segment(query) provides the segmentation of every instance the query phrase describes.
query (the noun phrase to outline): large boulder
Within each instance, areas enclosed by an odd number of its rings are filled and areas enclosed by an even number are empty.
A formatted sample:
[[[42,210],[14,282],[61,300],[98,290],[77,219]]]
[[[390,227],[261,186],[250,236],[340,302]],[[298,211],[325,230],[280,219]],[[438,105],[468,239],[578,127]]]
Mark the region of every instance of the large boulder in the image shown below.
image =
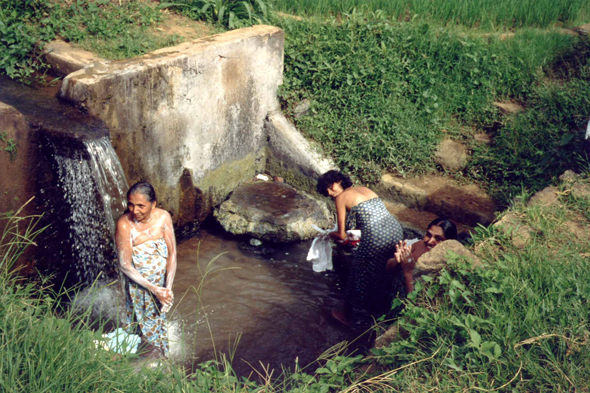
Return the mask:
[[[315,237],[317,233],[312,224],[325,229],[329,224],[329,211],[325,205],[281,182],[248,182],[235,189],[229,199],[222,203],[214,213],[214,215],[226,231],[235,234],[252,236],[263,240],[275,242],[287,242],[305,240]]]
[[[453,253],[465,258],[474,266],[481,266],[482,264],[481,260],[456,240],[447,240],[437,245],[430,251],[421,256],[416,263],[414,270],[414,276],[419,276],[438,272],[447,266],[447,262],[449,258],[449,254]]]

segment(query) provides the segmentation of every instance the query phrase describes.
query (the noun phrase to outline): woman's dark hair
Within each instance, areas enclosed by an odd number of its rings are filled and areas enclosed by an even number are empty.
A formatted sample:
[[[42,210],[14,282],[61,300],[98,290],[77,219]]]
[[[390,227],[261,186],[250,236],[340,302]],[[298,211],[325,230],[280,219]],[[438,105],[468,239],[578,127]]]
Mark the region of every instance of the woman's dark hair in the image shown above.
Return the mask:
[[[156,201],[156,195],[155,191],[153,187],[150,183],[146,182],[139,182],[132,185],[127,193],[127,200],[132,195],[138,193],[144,195],[147,200],[151,203]]]
[[[446,240],[453,239],[457,239],[457,230],[456,225],[449,220],[445,218],[437,218],[428,225],[427,230],[433,226],[439,226],[443,231]]]
[[[342,189],[346,189],[352,186],[352,182],[350,178],[346,175],[338,171],[334,170],[330,170],[319,177],[318,182],[316,188],[317,192],[325,196],[328,196],[328,190],[334,183],[341,182]]]

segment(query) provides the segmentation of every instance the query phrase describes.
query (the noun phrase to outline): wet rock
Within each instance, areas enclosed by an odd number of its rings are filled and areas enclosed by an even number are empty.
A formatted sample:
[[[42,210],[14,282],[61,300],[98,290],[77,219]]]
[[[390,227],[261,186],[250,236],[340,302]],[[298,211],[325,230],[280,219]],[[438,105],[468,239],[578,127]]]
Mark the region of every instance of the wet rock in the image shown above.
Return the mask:
[[[256,255],[269,255],[275,253],[275,249],[271,247],[264,246],[260,240],[256,239],[251,239],[250,242],[241,242],[238,247],[244,252]],[[251,240],[255,240],[260,243],[253,244]]]
[[[557,192],[558,192],[557,188],[553,187],[546,187],[546,188],[534,194],[531,198],[528,203],[529,206],[550,206],[558,202],[558,196]]]
[[[519,113],[524,111],[524,107],[520,104],[513,102],[493,102],[493,105],[499,108],[502,113],[506,115],[511,115]]]
[[[426,274],[436,273],[447,266],[449,251],[467,259],[474,267],[483,265],[482,264],[481,260],[456,240],[447,240],[437,245],[430,251],[422,255],[415,264],[414,274],[416,277]]]
[[[214,215],[226,231],[235,234],[246,234],[265,241],[286,242],[305,240],[315,237],[317,233],[312,224],[325,229],[329,224],[329,213],[326,206],[286,184],[278,182],[251,182],[238,187],[226,201],[215,211]]]
[[[463,169],[466,164],[468,159],[467,148],[462,144],[447,138],[446,140],[442,141],[435,153],[435,161],[447,170],[456,171]]]
[[[311,103],[309,99],[304,99],[296,106],[294,110],[294,114],[295,118],[300,118],[309,114],[311,107]]]
[[[527,225],[513,212],[509,212],[503,216],[501,220],[493,225],[497,227],[504,233],[511,233],[511,238],[512,244],[517,248],[522,249],[527,245],[531,238],[534,231],[531,227]]]

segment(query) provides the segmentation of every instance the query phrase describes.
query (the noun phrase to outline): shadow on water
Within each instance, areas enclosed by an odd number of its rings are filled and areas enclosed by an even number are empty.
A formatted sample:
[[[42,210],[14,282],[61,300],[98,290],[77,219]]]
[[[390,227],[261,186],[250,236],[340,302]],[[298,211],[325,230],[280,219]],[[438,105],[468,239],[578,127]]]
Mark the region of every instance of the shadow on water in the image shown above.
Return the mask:
[[[371,339],[369,333],[359,338],[363,331],[341,325],[330,316],[330,309],[343,299],[341,277],[335,272],[315,273],[306,257],[311,242],[250,246],[247,238],[240,239],[225,233],[215,225],[208,225],[209,230],[201,232],[200,236],[182,242],[178,248],[178,269],[174,286],[175,297],[178,303],[170,316],[174,326],[184,326],[183,332],[172,332],[171,341],[183,336],[182,344],[171,342],[174,357],[183,355],[174,351],[174,347],[184,352],[185,363],[190,368],[201,362],[216,358],[216,351],[233,358],[232,366],[239,376],[257,375],[253,368],[265,376],[264,368],[274,369],[273,377],[279,376],[282,367],[293,370],[296,360],[301,367],[313,362],[329,348],[344,341],[354,342],[348,348],[349,353],[365,350]],[[205,284],[199,296],[197,289],[209,264],[215,270],[205,276]]]

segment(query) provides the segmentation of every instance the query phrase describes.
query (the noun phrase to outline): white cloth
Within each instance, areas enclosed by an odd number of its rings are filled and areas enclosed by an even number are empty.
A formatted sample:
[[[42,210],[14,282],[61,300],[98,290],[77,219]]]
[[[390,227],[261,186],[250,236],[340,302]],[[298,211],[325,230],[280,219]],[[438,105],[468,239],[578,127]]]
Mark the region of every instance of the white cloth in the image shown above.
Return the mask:
[[[136,353],[141,340],[139,335],[127,333],[123,328],[119,328],[110,333],[102,334],[103,340],[93,340],[97,348],[101,347],[106,350],[122,354],[132,353]]]
[[[313,266],[312,267],[314,272],[322,272],[328,270],[333,270],[332,253],[332,242],[328,234],[338,229],[337,224],[332,230],[324,230],[314,225],[312,225],[314,229],[318,231],[319,235],[313,241],[307,256],[307,260],[312,262]],[[350,230],[345,233],[347,233],[347,240],[359,241],[361,237],[361,230]]]
[[[333,270],[332,257],[332,242],[327,233],[337,230],[337,224],[332,230],[324,230],[314,225],[312,225],[314,229],[318,231],[319,235],[313,241],[307,256],[307,261],[311,261],[313,265],[312,267],[314,272],[322,272],[328,270]]]

